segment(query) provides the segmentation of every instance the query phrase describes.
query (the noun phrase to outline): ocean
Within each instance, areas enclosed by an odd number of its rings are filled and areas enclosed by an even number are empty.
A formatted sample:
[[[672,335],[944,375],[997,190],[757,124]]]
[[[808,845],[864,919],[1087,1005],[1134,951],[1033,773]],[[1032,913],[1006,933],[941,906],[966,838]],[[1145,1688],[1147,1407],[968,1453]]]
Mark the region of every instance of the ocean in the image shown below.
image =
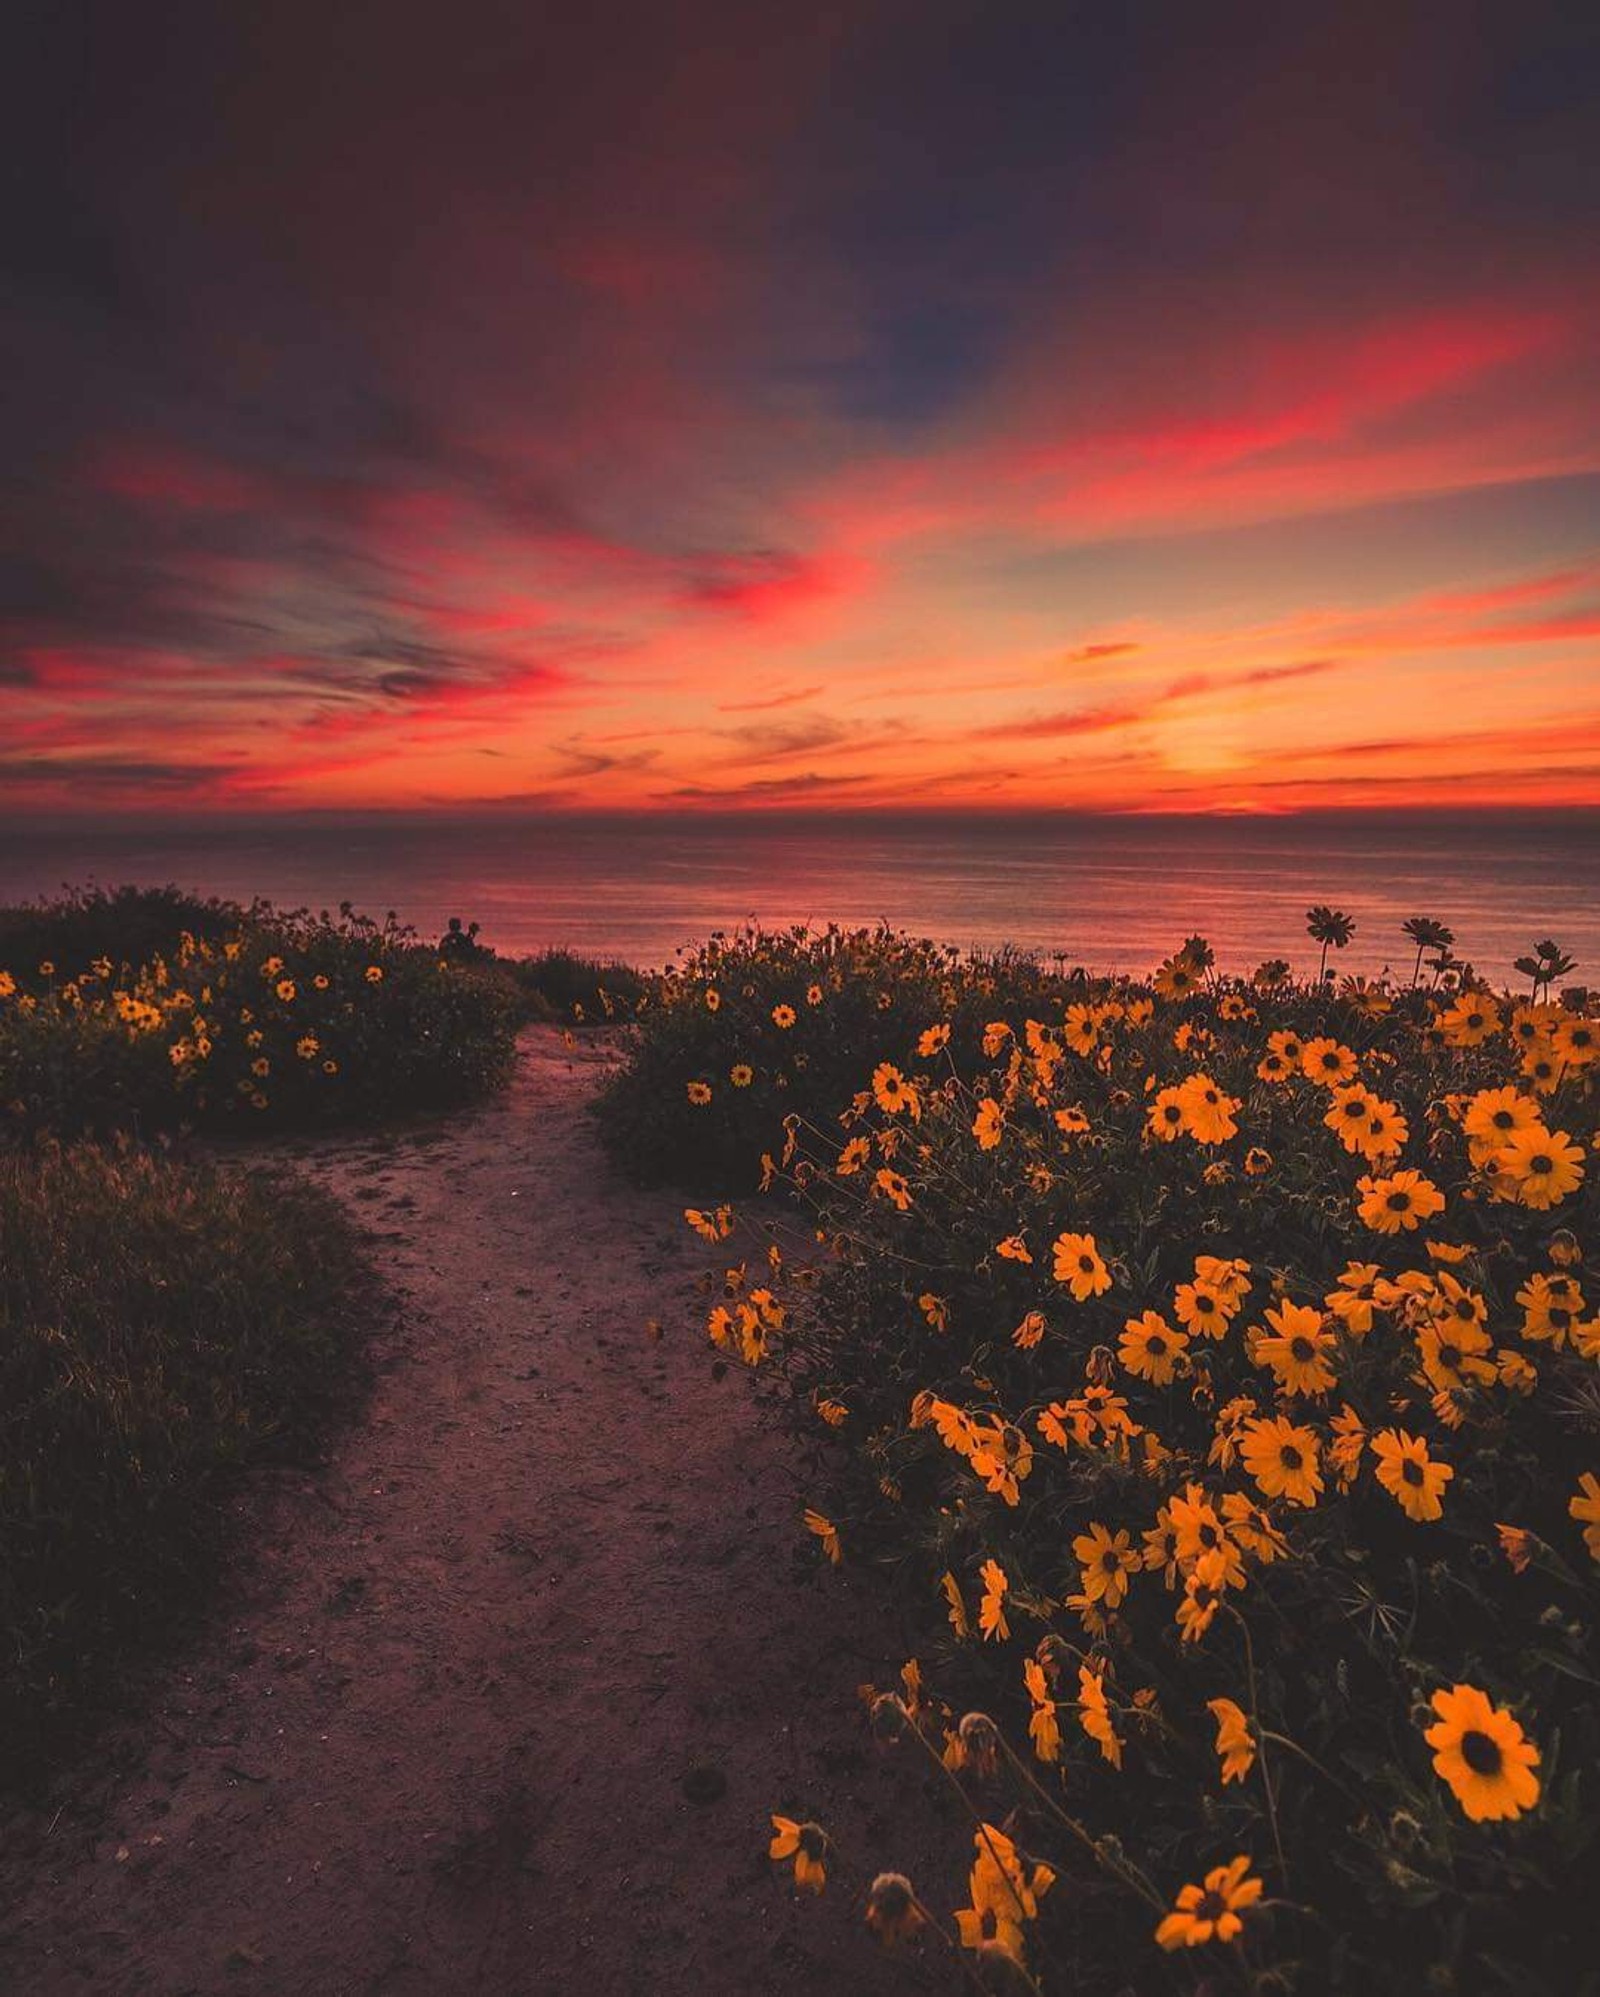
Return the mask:
[[[885,921],[960,946],[1012,944],[1099,970],[1147,970],[1192,931],[1209,937],[1224,969],[1247,971],[1266,956],[1315,965],[1303,918],[1311,902],[1330,902],[1356,916],[1355,941],[1334,959],[1342,971],[1410,970],[1413,952],[1399,925],[1418,913],[1449,922],[1461,953],[1497,982],[1512,979],[1512,959],[1549,935],[1580,960],[1579,976],[1600,977],[1600,812],[1557,815],[1346,814],[1288,818],[995,816],[359,817],[160,823],[151,819],[0,826],[0,903],[51,894],[65,884],[173,883],[207,893],[330,909],[345,899],[380,918],[389,909],[431,938],[452,914],[481,923],[483,940],[512,955],[558,945],[655,966],[714,931],[754,919],[769,924]]]

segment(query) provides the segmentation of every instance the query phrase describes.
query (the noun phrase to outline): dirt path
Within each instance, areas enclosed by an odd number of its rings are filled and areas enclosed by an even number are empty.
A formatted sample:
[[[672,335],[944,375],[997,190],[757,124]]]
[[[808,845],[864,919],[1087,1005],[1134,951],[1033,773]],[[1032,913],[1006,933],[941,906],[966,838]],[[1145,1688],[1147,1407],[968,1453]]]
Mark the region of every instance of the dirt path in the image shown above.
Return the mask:
[[[419,1993],[765,1993],[950,1988],[947,1970],[884,1962],[839,1899],[797,1905],[763,1855],[769,1809],[813,1808],[864,1866],[912,1861],[931,1824],[914,1769],[879,1766],[851,1712],[859,1680],[886,1682],[903,1654],[864,1580],[796,1576],[798,1475],[792,1445],[761,1423],[746,1380],[713,1378],[696,1281],[704,1261],[672,1198],[629,1191],[608,1175],[582,1110],[608,1054],[533,1030],[505,1102],[400,1139],[317,1144],[300,1160],[375,1230],[374,1256],[404,1305],[400,1326],[380,1344],[372,1403],[325,1473],[274,1495],[214,1639],[165,1679],[124,1774],[76,1792],[63,1808],[6,1824],[0,1986],[10,1993],[295,1993],[295,1997],[419,1997]],[[715,1800],[689,1801],[683,1777],[704,1763]],[[668,1327],[659,1345],[643,1329],[652,1314]]]

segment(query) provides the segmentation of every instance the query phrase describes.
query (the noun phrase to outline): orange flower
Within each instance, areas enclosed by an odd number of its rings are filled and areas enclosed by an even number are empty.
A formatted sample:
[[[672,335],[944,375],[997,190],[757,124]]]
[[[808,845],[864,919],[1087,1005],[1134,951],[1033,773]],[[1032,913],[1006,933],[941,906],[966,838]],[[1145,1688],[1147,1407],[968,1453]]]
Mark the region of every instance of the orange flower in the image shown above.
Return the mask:
[[[1387,1489],[1414,1522],[1432,1522],[1442,1517],[1442,1492],[1455,1474],[1451,1465],[1431,1460],[1426,1441],[1402,1430],[1386,1429],[1374,1434],[1371,1440],[1378,1481]]]
[[[1187,1351],[1190,1341],[1187,1333],[1174,1329],[1156,1312],[1147,1309],[1139,1318],[1127,1320],[1119,1345],[1119,1355],[1124,1366],[1129,1372],[1158,1386],[1169,1384],[1174,1376],[1177,1363]]]
[[[1163,1949],[1199,1946],[1213,1940],[1226,1943],[1236,1940],[1242,1930],[1241,1911],[1258,1903],[1264,1890],[1263,1880],[1247,1876],[1251,1860],[1242,1854],[1225,1866],[1208,1871],[1203,1885],[1186,1885],[1179,1891],[1174,1910],[1160,1922],[1154,1936]]]
[[[1431,1702],[1439,1721],[1425,1730],[1424,1738],[1434,1750],[1433,1767],[1451,1789],[1467,1817],[1474,1822],[1513,1820],[1538,1803],[1540,1782],[1531,1772],[1542,1758],[1509,1711],[1495,1707],[1480,1689],[1459,1683],[1452,1690],[1435,1692]]]
[[[1075,1300],[1084,1303],[1110,1289],[1112,1280],[1100,1255],[1093,1235],[1062,1232],[1053,1245],[1053,1272],[1056,1280],[1068,1286]]]
[[[1126,1597],[1129,1576],[1141,1567],[1141,1557],[1132,1550],[1130,1533],[1120,1529],[1114,1535],[1101,1523],[1090,1524],[1087,1532],[1073,1539],[1073,1551],[1082,1568],[1083,1592],[1089,1601],[1102,1603],[1108,1611],[1117,1608]]]
[[[1234,1701],[1223,1696],[1207,1701],[1208,1709],[1218,1721],[1216,1749],[1221,1762],[1221,1779],[1224,1786],[1233,1781],[1243,1781],[1256,1759],[1256,1744],[1244,1712]]]

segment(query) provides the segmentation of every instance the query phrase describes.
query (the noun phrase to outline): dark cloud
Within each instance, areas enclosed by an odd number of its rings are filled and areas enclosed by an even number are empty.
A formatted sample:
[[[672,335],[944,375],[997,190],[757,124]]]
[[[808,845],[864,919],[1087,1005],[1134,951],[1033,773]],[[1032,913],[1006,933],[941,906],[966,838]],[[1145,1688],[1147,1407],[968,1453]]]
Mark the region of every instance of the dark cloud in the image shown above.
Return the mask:
[[[79,755],[0,757],[0,786],[24,786],[46,781],[89,786],[112,793],[202,793],[210,791],[220,780],[237,773],[237,765],[210,762],[167,761],[143,758],[122,759]]]

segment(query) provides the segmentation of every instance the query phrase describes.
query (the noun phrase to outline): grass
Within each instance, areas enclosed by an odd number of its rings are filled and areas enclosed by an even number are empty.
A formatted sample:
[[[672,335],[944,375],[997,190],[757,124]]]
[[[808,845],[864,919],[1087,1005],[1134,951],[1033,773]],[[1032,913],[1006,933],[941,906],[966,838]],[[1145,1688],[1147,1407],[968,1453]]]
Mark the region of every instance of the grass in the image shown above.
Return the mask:
[[[613,960],[595,960],[559,947],[519,960],[500,960],[519,991],[531,1002],[534,1016],[580,1025],[598,1025],[631,1018],[646,1004],[655,981],[628,964]]]
[[[305,1184],[158,1155],[133,1146],[49,1145],[0,1156],[0,1779],[13,1783],[36,1779],[118,1687],[129,1661],[160,1642],[212,1583],[225,1539],[226,1499],[240,1470],[265,1458],[304,1457],[352,1385],[362,1267],[352,1233],[336,1204]]]

